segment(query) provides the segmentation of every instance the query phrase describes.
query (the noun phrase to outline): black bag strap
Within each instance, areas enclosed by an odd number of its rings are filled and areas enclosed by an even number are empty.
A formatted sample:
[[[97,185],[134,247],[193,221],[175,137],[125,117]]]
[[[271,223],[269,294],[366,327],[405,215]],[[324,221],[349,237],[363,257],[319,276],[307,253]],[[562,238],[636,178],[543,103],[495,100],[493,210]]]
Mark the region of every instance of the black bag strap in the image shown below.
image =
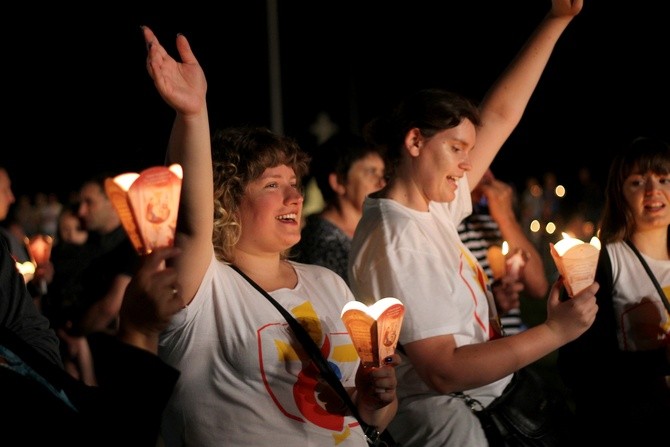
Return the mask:
[[[664,292],[657,279],[650,268],[645,260],[635,245],[628,239],[625,241],[632,250],[637,256],[653,283],[660,296],[663,303],[667,312],[670,314],[670,304]]]
[[[273,304],[286,320],[296,336],[301,343],[320,372],[330,385],[338,394],[342,400],[348,407],[352,414],[358,421],[365,435],[369,445],[376,446],[380,446],[384,444],[380,434],[375,427],[366,423],[361,417],[356,406],[342,384],[328,364],[317,345],[304,328],[291,314],[268,293],[236,266],[231,264],[230,267],[237,271],[240,275]]]

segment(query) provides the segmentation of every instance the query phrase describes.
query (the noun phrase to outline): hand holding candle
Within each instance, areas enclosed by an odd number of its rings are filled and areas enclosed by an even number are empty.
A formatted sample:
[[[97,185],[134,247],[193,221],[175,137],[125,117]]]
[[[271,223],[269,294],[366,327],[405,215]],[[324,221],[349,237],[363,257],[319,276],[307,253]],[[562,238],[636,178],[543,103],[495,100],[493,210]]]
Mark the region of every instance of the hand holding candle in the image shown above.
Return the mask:
[[[51,281],[53,274],[53,267],[48,265],[50,260],[51,251],[53,244],[53,237],[43,234],[38,234],[26,239],[26,245],[35,268],[33,276],[39,281],[37,285],[39,293],[43,295],[47,293],[47,281]]]
[[[514,281],[518,281],[522,270],[527,260],[527,255],[524,250],[518,248],[510,251],[509,244],[504,240],[502,247],[495,245],[490,246],[487,252],[487,259],[493,273],[493,280],[498,280],[505,276],[509,276]]]
[[[27,245],[29,252],[36,265],[44,264],[50,260],[51,251],[53,243],[53,238],[48,235],[38,234],[27,239]]]
[[[525,251],[519,248],[510,251],[507,241],[503,242],[502,252],[505,257],[506,274],[514,281],[518,281],[520,278],[522,270],[526,263],[528,255]]]

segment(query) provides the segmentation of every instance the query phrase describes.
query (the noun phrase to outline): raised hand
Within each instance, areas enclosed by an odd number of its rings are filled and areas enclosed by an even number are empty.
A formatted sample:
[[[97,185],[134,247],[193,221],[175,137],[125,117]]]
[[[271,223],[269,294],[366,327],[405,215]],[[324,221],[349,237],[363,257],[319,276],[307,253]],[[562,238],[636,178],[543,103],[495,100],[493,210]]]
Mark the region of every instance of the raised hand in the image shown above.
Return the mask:
[[[207,87],[206,79],[203,71],[193,53],[185,36],[181,34],[177,35],[176,46],[182,62],[179,62],[169,55],[150,28],[143,25],[142,29],[147,49],[147,71],[153,80],[157,90],[164,100],[179,113],[186,115],[196,114],[202,111]]]
[[[556,17],[564,17],[562,16],[571,17],[576,16],[581,10],[583,6],[583,0],[552,0],[552,8],[550,14]]]

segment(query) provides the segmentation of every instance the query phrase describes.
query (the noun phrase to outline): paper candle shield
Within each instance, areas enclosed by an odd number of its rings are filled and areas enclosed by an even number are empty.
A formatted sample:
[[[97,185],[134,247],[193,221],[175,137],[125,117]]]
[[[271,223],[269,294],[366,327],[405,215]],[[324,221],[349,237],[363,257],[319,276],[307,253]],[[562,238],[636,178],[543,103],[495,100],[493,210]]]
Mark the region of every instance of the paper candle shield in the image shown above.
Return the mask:
[[[600,250],[600,242],[596,237],[592,238],[590,243],[585,243],[578,239],[572,238],[564,234],[564,239],[554,244],[550,244],[550,249],[552,257],[560,274],[564,279],[564,283],[569,296],[573,297],[587,287],[594,281]]]
[[[176,227],[183,173],[182,167],[176,163],[168,167],[163,166],[151,167],[139,173],[127,173],[105,180],[105,190],[119,216],[125,231],[139,254],[148,254],[155,248],[173,245]]]
[[[386,297],[369,306],[359,301],[349,301],[342,309],[341,318],[345,325],[363,365],[369,367],[377,367],[382,366],[383,359],[393,354],[397,345],[405,309],[403,304],[398,299],[391,297]]]

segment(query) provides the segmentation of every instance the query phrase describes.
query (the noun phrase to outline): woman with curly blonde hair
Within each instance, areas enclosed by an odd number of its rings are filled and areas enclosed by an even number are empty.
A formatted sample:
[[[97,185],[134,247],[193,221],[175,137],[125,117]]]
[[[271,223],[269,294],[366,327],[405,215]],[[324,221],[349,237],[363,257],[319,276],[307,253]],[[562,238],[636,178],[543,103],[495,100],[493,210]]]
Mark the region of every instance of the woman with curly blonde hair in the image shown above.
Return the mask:
[[[382,432],[397,411],[395,368],[400,356],[388,356],[381,367],[363,367],[340,316],[343,305],[355,299],[343,279],[325,267],[294,262],[287,259],[288,250],[300,240],[303,199],[299,181],[307,169],[308,157],[293,140],[256,126],[227,129],[215,134],[211,146],[207,112],[205,77],[183,34],[176,38],[182,63],[169,56],[148,27],[143,30],[149,51],[147,66],[159,93],[177,111],[168,151],[169,163],[180,163],[184,170],[178,226],[175,243],[182,251],[175,263],[185,307],[161,336],[160,356],[183,373],[162,420],[162,433],[165,445],[236,446],[244,445],[367,446],[366,437],[358,421],[328,385],[280,312],[234,268],[244,273],[296,318],[319,348],[325,360],[350,395],[363,421]]]

